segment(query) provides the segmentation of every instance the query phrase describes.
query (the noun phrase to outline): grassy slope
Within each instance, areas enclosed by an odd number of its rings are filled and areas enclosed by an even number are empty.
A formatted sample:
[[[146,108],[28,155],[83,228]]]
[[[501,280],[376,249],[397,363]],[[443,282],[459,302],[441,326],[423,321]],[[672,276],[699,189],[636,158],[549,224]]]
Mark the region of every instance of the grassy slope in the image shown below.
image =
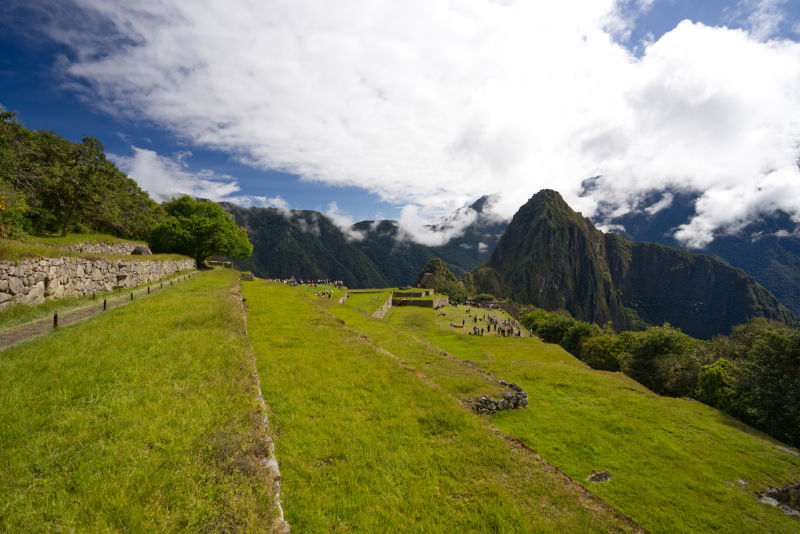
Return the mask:
[[[90,531],[113,530],[146,531],[214,531],[264,527],[274,516],[268,474],[257,460],[264,455],[264,438],[254,394],[249,347],[235,290],[238,272],[216,271],[202,274],[178,286],[56,332],[0,352],[0,531]]]
[[[243,282],[243,291],[248,299],[248,329],[256,353],[265,399],[269,407],[282,474],[282,498],[291,528],[303,533],[345,529],[361,532],[467,532],[480,531],[547,532],[587,532],[625,529],[626,525],[586,495],[543,466],[533,456],[512,447],[485,426],[481,419],[460,405],[442,389],[424,380],[424,372],[410,369],[375,348],[324,310],[343,312],[348,325],[366,322],[385,328],[386,337],[398,338],[397,332],[381,322],[369,320],[361,311],[308,295],[308,291],[265,282]],[[431,362],[431,375],[447,376],[471,390],[486,382],[457,362],[444,359],[410,339],[398,343],[398,358],[405,359],[404,349]],[[463,376],[451,376],[457,369]]]
[[[501,430],[522,440],[547,460],[653,532],[745,532],[800,532],[800,523],[772,507],[757,502],[754,492],[800,480],[800,459],[776,448],[777,442],[705,405],[689,400],[659,397],[622,374],[593,371],[557,346],[543,343],[533,338],[499,338],[493,334],[481,337],[467,336],[465,331],[448,327],[449,321],[467,317],[460,308],[447,307],[448,318],[437,318],[432,310],[396,308],[386,317],[390,323],[412,329],[456,356],[471,361],[505,379],[519,384],[529,393],[530,409],[501,412],[491,419]],[[604,484],[588,484],[586,477],[599,470],[609,470],[615,478]]]
[[[131,242],[146,245],[146,242],[133,239],[127,239],[105,234],[87,234],[71,233],[66,236],[57,235],[39,236],[29,236],[26,241],[40,243],[49,246],[60,247],[73,245],[79,243],[84,243],[88,242],[93,243],[99,242],[114,243]]]

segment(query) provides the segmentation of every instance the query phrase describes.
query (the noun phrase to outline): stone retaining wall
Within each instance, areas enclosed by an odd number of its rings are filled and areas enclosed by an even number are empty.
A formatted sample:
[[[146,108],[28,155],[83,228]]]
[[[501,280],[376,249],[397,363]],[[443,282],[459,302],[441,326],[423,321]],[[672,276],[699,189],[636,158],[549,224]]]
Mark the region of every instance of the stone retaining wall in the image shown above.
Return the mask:
[[[396,306],[411,306],[431,308],[437,309],[448,304],[449,300],[448,297],[440,297],[433,299],[426,300],[408,299],[400,297],[391,298],[392,304]]]
[[[102,242],[82,242],[62,248],[74,252],[80,252],[92,254],[107,254],[130,255],[138,247],[146,247],[143,245],[132,242],[120,242],[116,243]]]
[[[390,295],[378,310],[375,311],[371,316],[375,318],[382,319],[390,309],[392,305],[393,299],[391,295]]]
[[[116,289],[132,287],[142,284],[156,281],[177,272],[195,268],[195,263],[193,259],[156,261],[136,260],[94,260],[66,257],[58,258],[43,258],[18,262],[0,261],[0,311],[14,305],[33,305],[41,303],[46,299],[51,299],[86,296],[96,292],[104,292]]]

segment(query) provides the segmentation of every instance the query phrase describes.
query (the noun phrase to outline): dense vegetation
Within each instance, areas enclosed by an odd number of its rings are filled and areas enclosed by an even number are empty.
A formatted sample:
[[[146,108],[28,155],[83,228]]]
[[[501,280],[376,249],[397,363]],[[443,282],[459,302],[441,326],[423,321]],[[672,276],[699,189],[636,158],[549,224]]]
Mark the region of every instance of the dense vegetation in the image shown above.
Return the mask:
[[[574,319],[567,314],[553,313],[538,309],[524,315],[521,322],[544,341],[560,345],[595,369],[624,372],[657,393],[672,396],[690,396],[718,408],[779,439],[800,446],[800,332],[779,322],[758,318],[734,328],[730,337],[718,336],[709,341],[695,339],[668,324],[636,332],[631,331],[615,332],[608,326],[602,329],[596,325]]]
[[[196,201],[187,195],[164,203],[162,206],[168,216],[153,229],[149,241],[155,252],[163,252],[172,251],[192,256],[199,267],[212,255],[247,258],[252,255],[253,245],[248,241],[247,232],[243,227],[237,227],[230,215],[223,211],[218,203],[206,201]]]
[[[153,226],[164,217],[163,210],[133,181],[106,159],[103,145],[94,137],[84,137],[81,143],[73,143],[60,137],[53,132],[30,130],[21,125],[12,112],[0,111],[0,238],[18,238],[27,233],[46,233],[92,230],[124,237],[144,239]]]

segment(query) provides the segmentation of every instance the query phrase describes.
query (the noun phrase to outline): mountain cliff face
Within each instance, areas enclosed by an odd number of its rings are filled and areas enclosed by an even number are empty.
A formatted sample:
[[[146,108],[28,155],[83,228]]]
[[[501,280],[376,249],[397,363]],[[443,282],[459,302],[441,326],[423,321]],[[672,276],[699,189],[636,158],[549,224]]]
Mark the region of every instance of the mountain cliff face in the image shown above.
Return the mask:
[[[544,190],[533,196],[515,215],[486,266],[473,274],[477,284],[496,275],[505,285],[505,294],[546,309],[566,309],[576,318],[601,324],[611,320],[618,329],[632,328],[640,320],[653,324],[669,322],[695,337],[708,338],[718,333],[727,333],[733,325],[745,322],[751,317],[762,316],[795,324],[796,318],[749,275],[709,256],[695,254],[651,243],[633,243],[618,234],[603,234],[588,220],[572,210],[556,191]]]
[[[800,315],[800,226],[788,214],[779,212],[752,223],[733,235],[719,235],[702,251],[693,250],[721,258],[730,265],[743,269],[768,290],[796,315]],[[695,203],[699,197],[699,193],[670,192],[672,199],[669,206],[654,213],[639,211],[613,218],[603,217],[604,223],[620,225],[624,236],[635,241],[650,241],[673,247],[682,247],[672,236],[675,228],[687,222],[695,213]],[[655,203],[660,197],[658,193],[644,200],[645,205]]]

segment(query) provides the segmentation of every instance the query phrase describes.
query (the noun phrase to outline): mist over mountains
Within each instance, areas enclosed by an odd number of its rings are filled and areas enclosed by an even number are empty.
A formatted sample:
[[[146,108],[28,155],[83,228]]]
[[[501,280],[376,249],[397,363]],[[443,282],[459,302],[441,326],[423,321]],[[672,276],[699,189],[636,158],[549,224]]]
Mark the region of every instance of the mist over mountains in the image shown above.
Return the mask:
[[[233,216],[237,224],[245,227],[254,246],[253,256],[245,260],[234,260],[239,268],[252,271],[256,276],[271,278],[326,278],[341,279],[351,288],[380,287],[392,287],[410,284],[424,264],[434,257],[440,257],[446,261],[454,273],[460,276],[488,260],[508,222],[499,220],[486,211],[491,198],[483,197],[428,230],[433,233],[452,231],[455,225],[461,224],[456,236],[440,246],[428,246],[414,242],[409,234],[403,231],[396,220],[362,221],[343,229],[323,214],[315,211],[274,208],[244,208],[228,203],[222,203],[223,208]],[[471,222],[463,227],[465,216]]]

